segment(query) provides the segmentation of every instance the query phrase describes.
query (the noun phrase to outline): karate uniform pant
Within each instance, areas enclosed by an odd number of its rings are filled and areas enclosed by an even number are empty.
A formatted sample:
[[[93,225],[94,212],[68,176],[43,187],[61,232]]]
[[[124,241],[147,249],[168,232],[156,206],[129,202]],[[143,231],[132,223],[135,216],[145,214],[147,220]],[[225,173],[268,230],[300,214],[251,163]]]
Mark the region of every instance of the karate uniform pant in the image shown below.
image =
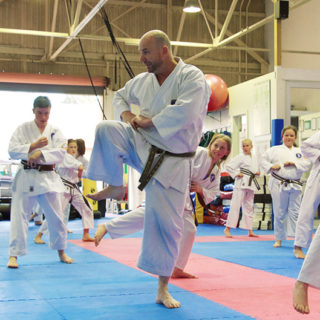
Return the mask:
[[[309,249],[305,258],[301,269],[298,278],[299,281],[303,282],[320,289],[320,274],[319,270],[320,260],[320,227],[318,227],[317,231],[312,241]]]
[[[92,229],[94,226],[94,218],[93,214],[92,209],[87,206],[83,198],[83,195],[75,188],[71,191],[74,195],[71,195],[70,191],[61,194],[61,200],[63,211],[63,221],[66,227],[69,219],[70,209],[70,205],[69,207],[70,200],[75,209],[78,211],[82,218],[82,223],[83,229]],[[41,226],[39,230],[42,234],[47,234],[49,230],[48,229],[48,224],[46,219]]]
[[[275,240],[286,240],[287,236],[295,236],[296,222],[298,218],[300,205],[301,201],[301,190],[297,190],[292,188],[288,190],[282,190],[280,183],[274,182],[270,191],[272,197],[272,201],[274,217],[274,230]]]
[[[145,188],[146,197],[144,230],[142,247],[138,262],[138,267],[150,273],[156,274],[160,276],[170,276],[176,263],[179,243],[182,235],[183,219],[182,217],[186,198],[189,193],[187,189],[183,192],[177,190],[171,187],[166,188],[153,177]],[[142,136],[126,124],[114,121],[103,121],[97,126],[94,146],[92,152],[87,175],[90,179],[95,180],[104,181],[113,186],[122,186],[123,182],[123,163],[126,163],[141,173],[143,169],[143,164],[139,157],[136,147],[137,143],[141,148],[142,140]],[[191,177],[191,159],[187,159],[180,158],[180,162],[188,161],[190,164],[189,172],[181,171],[178,173],[187,177]],[[149,149],[150,145],[146,143],[145,147]],[[166,158],[163,165],[165,165]]]
[[[66,247],[67,231],[62,219],[62,215],[61,194],[53,192],[50,192],[35,196],[30,196],[16,190],[13,194],[11,206],[10,240],[9,245],[9,256],[21,256],[26,254],[26,248],[27,236],[29,221],[35,202],[38,202],[44,213],[48,226],[50,234],[50,247],[55,250],[64,250]]]
[[[232,228],[236,228],[238,223],[240,212],[240,208],[242,205],[242,216],[239,227],[242,229],[252,230],[253,220],[253,211],[254,195],[254,191],[250,189],[245,189],[235,188],[232,195],[231,203],[227,221],[226,226]]]
[[[307,183],[300,207],[299,214],[296,227],[296,232],[294,245],[300,247],[307,248],[311,243],[314,226],[313,221],[314,221],[315,213],[320,203],[320,197],[319,193],[320,187],[320,177],[317,179],[313,179],[312,184],[307,182]]]
[[[105,223],[105,226],[111,238],[113,239],[125,236],[142,230],[144,226],[145,208],[140,207],[120,217],[111,220]],[[192,215],[192,210],[185,210],[183,214],[183,226],[182,237],[180,241],[179,247],[179,251],[177,260],[176,265],[179,269],[184,269],[188,261],[191,252],[195,237],[196,233],[196,229],[194,219]]]

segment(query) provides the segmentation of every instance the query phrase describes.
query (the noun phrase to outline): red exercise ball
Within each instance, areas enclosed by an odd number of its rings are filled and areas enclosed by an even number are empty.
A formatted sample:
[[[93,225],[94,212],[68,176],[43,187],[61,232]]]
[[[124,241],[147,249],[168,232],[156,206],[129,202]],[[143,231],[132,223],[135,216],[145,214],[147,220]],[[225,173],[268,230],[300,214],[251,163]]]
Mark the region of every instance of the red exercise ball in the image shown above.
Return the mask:
[[[223,79],[222,80],[219,76],[207,74],[208,75],[205,75],[206,80],[209,85],[211,89],[211,94],[208,105],[208,112],[210,112],[218,110],[227,102],[228,96],[228,89],[226,84]]]

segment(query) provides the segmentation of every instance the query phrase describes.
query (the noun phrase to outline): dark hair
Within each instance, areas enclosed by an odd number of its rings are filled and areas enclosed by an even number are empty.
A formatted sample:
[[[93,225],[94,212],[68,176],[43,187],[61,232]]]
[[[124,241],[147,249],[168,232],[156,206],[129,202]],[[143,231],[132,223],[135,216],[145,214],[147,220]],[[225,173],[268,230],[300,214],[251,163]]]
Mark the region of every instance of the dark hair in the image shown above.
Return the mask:
[[[285,131],[290,129],[294,131],[295,133],[296,138],[297,136],[297,134],[298,132],[296,127],[292,125],[287,125],[289,126],[284,127],[281,132],[281,136],[283,136],[285,132]]]
[[[69,145],[71,143],[76,143],[78,142],[74,139],[68,139],[67,144]]]
[[[77,142],[78,150],[78,154],[81,156],[85,154],[86,149],[85,145],[85,141],[82,139],[77,139],[76,142]]]
[[[44,96],[38,96],[35,100],[34,99],[33,108],[46,108],[51,107],[51,103],[48,97]]]

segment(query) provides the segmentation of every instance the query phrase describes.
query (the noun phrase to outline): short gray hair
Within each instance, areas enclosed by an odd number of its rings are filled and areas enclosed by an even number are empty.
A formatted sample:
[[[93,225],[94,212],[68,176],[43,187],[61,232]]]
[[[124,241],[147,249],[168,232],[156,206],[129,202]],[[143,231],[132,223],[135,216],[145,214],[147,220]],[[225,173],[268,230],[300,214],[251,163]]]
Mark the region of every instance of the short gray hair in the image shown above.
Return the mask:
[[[146,37],[153,37],[156,41],[159,46],[163,46],[163,45],[167,46],[170,52],[171,52],[171,45],[170,40],[167,34],[164,32],[160,30],[151,30],[143,35],[141,38],[142,39]]]

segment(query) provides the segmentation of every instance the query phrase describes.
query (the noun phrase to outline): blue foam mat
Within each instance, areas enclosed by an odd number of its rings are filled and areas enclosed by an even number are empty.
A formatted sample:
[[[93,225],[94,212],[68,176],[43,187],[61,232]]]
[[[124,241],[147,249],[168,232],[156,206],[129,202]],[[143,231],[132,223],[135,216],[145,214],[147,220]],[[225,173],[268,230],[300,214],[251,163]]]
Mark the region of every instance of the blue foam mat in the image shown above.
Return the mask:
[[[48,320],[63,319],[108,319],[112,320],[153,319],[157,320],[168,319],[186,320],[201,319],[253,319],[248,316],[170,284],[170,291],[175,298],[182,302],[182,308],[170,310],[154,302],[157,285],[157,279],[149,275],[136,270],[103,256],[69,243],[66,252],[75,259],[75,263],[70,265],[64,264],[58,261],[57,253],[49,249],[47,245],[37,245],[33,243],[33,239],[39,228],[30,223],[28,242],[28,255],[19,258],[19,268],[15,270],[6,268],[8,254],[9,222],[3,220],[0,224],[0,319],[44,319]],[[261,269],[267,267],[253,257],[259,252],[266,252],[267,265],[271,264],[276,265],[277,258],[268,253],[267,245],[273,247],[270,242],[261,241],[257,243],[252,242],[214,243],[195,243],[193,252],[207,256],[244,265],[248,264],[253,267]],[[198,229],[198,236],[217,235],[223,235],[223,228],[209,225],[200,225]],[[69,228],[74,232],[68,235],[68,239],[80,239],[82,235],[82,228],[80,220],[69,221]],[[241,244],[245,245],[246,251],[240,251]],[[102,223],[104,219],[99,219],[94,224]],[[234,233],[244,234],[241,230]],[[297,266],[293,272],[298,271]],[[265,234],[270,232],[259,232]]]

